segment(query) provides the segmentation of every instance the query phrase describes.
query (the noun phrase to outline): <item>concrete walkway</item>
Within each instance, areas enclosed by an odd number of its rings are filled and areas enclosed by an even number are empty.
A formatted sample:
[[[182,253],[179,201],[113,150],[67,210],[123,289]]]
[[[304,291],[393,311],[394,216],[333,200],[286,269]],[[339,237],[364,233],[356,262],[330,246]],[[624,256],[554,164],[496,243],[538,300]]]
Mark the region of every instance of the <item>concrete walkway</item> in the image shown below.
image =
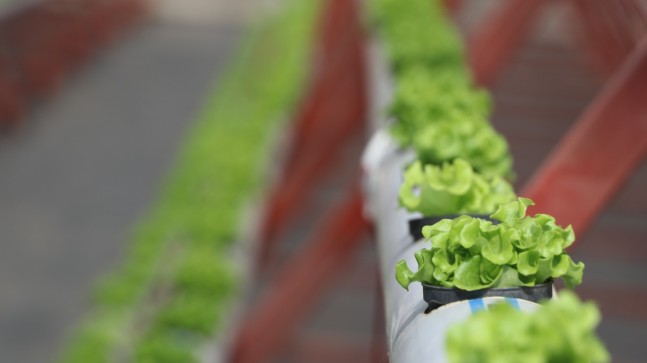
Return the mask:
[[[93,283],[117,264],[123,254],[129,231],[154,200],[164,176],[171,166],[183,136],[197,116],[202,103],[230,56],[240,32],[237,26],[219,27],[179,25],[151,22],[141,27],[98,57],[92,64],[69,80],[62,89],[34,110],[19,133],[0,139],[0,355],[0,362],[40,363],[53,361],[62,343],[85,312]]]

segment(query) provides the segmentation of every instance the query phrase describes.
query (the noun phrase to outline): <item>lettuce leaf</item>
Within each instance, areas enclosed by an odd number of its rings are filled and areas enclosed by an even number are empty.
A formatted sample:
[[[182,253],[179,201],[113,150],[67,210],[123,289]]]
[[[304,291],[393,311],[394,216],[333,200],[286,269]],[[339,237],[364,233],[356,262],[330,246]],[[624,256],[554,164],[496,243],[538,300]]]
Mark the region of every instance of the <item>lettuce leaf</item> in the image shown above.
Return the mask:
[[[609,355],[602,343],[595,333],[595,328],[600,320],[599,310],[592,302],[583,303],[571,292],[561,292],[558,299],[546,302],[537,310],[531,313],[519,311],[507,303],[496,304],[471,316],[466,320],[449,328],[446,338],[446,352],[450,363],[506,363],[533,362],[606,363],[610,361]]]
[[[410,211],[419,212],[426,216],[437,216],[453,214],[487,214],[495,211],[498,205],[514,200],[516,196],[510,184],[499,177],[486,177],[475,172],[471,164],[465,160],[458,158],[452,162],[445,163],[441,166],[429,165],[424,165],[419,161],[414,162],[405,170],[403,183],[399,192],[399,204]]]
[[[402,260],[396,267],[397,280],[406,289],[411,282],[417,281],[439,286],[455,287],[466,290],[476,290],[491,287],[507,287],[530,286],[547,282],[553,279],[563,278],[567,287],[572,288],[581,283],[584,266],[581,262],[575,263],[564,250],[575,238],[571,227],[563,228],[557,225],[552,217],[541,214],[531,217],[525,216],[527,207],[533,204],[531,200],[524,198],[520,198],[502,205],[490,216],[502,222],[496,225],[489,221],[468,216],[461,216],[455,219],[444,219],[433,225],[423,227],[423,236],[432,243],[431,248],[420,250],[415,254],[419,272],[412,272]]]
[[[445,15],[444,10],[437,1],[419,0],[376,0],[368,2],[373,21],[386,49],[389,64],[394,75],[395,89],[394,99],[388,111],[396,121],[391,128],[392,134],[403,147],[411,147],[417,152],[419,160],[424,163],[440,164],[461,157],[470,162],[480,173],[490,176],[512,177],[512,162],[506,140],[494,130],[488,119],[491,112],[491,101],[488,92],[474,86],[465,58],[463,44],[458,33]]]

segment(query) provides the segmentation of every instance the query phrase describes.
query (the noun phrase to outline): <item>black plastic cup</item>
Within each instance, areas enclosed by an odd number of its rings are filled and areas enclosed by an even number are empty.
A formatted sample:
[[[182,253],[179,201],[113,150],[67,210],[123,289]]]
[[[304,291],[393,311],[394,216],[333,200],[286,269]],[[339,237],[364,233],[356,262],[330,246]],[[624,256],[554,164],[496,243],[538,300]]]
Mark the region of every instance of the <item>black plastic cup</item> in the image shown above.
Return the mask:
[[[552,298],[553,282],[550,281],[545,283],[540,284],[530,287],[520,287],[492,288],[470,291],[453,288],[443,287],[422,283],[423,289],[423,299],[429,306],[426,312],[434,310],[441,306],[458,301],[476,299],[486,297],[499,297],[516,298],[536,302]]]

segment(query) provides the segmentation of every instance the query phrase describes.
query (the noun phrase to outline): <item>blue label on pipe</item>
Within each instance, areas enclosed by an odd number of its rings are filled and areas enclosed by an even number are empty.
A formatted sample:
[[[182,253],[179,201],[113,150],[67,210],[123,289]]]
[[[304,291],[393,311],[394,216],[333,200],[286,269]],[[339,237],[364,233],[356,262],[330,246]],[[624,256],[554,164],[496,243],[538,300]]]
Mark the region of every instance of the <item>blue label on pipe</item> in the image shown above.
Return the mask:
[[[470,308],[472,313],[476,313],[478,311],[485,309],[485,305],[484,304],[483,299],[472,299],[474,300],[469,300],[469,302]]]
[[[517,310],[521,310],[519,303],[516,298],[506,298],[506,301],[511,305]]]

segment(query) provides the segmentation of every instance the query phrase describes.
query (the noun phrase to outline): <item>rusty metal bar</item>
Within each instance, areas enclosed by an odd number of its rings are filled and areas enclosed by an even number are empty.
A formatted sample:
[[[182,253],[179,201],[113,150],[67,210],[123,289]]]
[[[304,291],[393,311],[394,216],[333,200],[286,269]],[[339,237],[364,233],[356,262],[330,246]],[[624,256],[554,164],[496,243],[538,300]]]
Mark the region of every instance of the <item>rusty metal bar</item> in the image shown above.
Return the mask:
[[[354,184],[348,196],[334,208],[330,210],[320,225],[299,251],[285,263],[270,284],[266,291],[248,312],[235,339],[230,361],[234,363],[254,363],[268,361],[279,352],[298,326],[315,304],[344,272],[344,268],[350,261],[364,240],[364,236],[368,230],[368,224],[362,216],[363,200],[359,187]]]
[[[562,139],[523,189],[522,195],[530,197],[537,203],[536,211],[553,215],[557,220],[566,221],[572,224],[578,234],[585,232],[594,220],[639,165],[647,153],[647,95],[644,88],[647,83],[647,36],[640,45],[636,48],[604,89],[585,111],[581,117]]]
[[[468,55],[476,84],[489,85],[495,80],[497,75],[524,40],[542,6],[546,4],[546,0],[508,0],[489,18],[486,23],[478,27],[468,41]]]

